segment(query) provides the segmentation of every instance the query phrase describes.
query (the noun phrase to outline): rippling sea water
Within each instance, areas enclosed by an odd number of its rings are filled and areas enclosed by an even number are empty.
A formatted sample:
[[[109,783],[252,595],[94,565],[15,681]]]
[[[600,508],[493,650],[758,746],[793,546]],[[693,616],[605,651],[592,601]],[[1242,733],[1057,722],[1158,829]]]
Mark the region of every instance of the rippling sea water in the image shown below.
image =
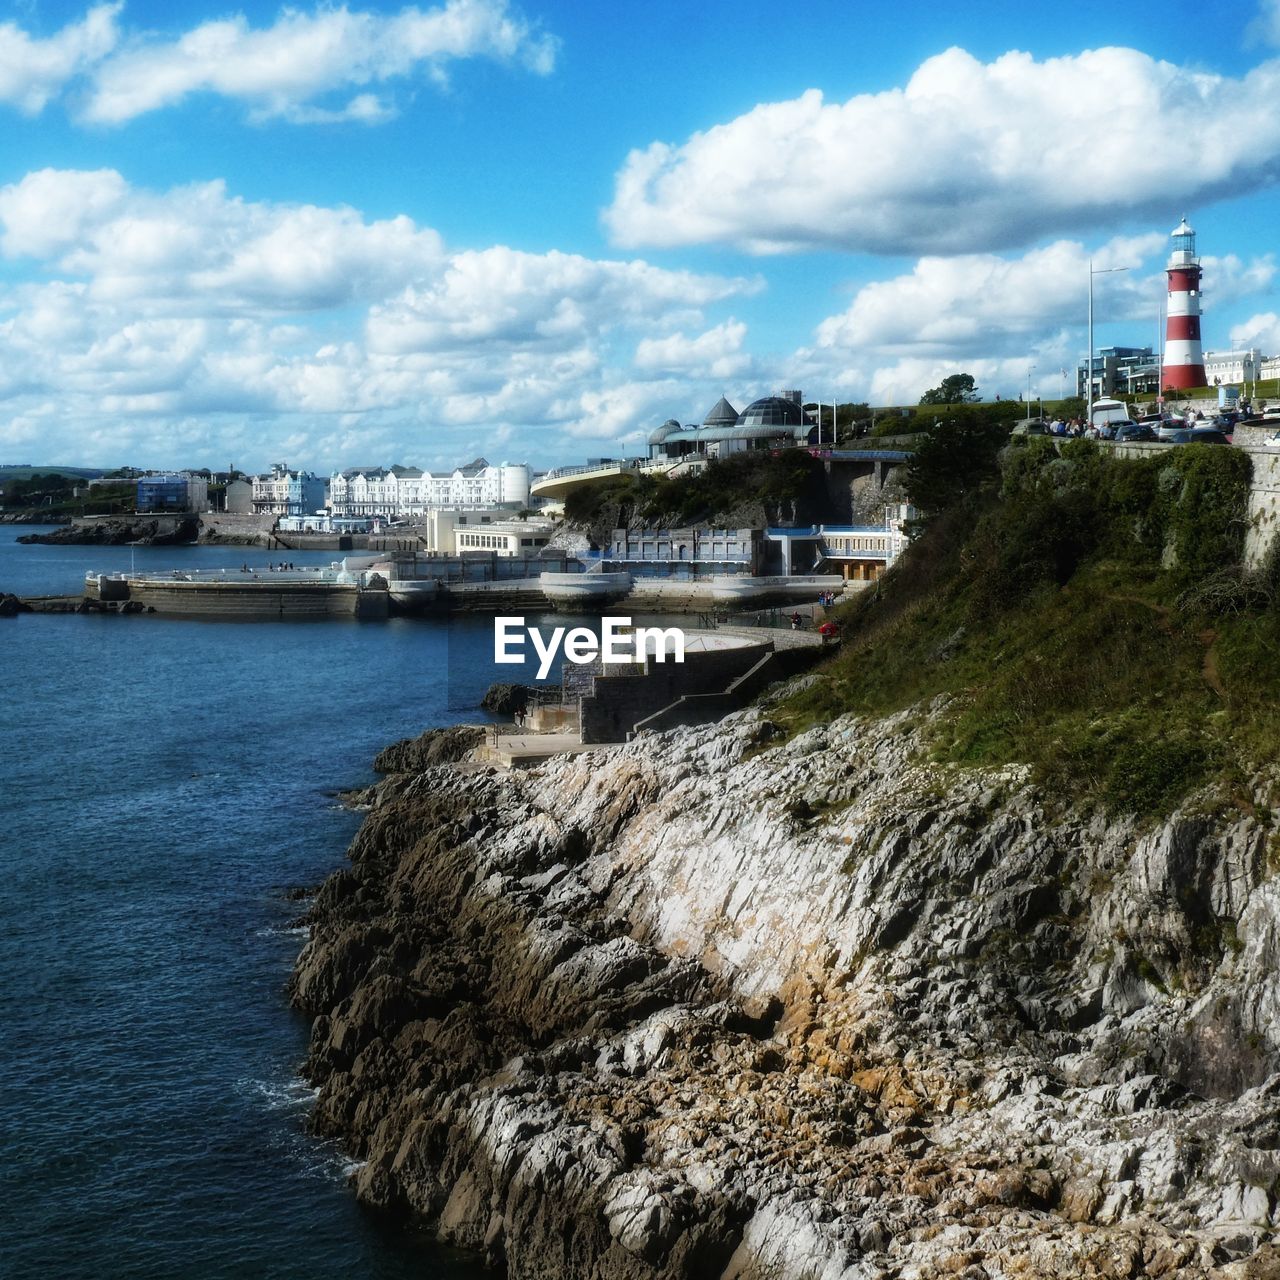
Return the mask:
[[[293,922],[304,906],[284,896],[294,886],[316,884],[340,863],[359,818],[336,807],[333,791],[372,780],[369,761],[385,743],[452,720],[444,680],[448,644],[455,644],[452,680],[473,680],[472,705],[493,677],[489,621],[251,623],[106,616],[26,615],[0,621],[0,1268],[6,1277],[433,1277],[456,1280],[483,1274],[473,1263],[364,1214],[345,1185],[343,1157],[305,1132],[309,1093],[297,1075],[309,1028],[287,1005],[284,988],[303,937]],[[280,556],[238,548],[19,547],[20,527],[0,526],[0,589],[29,594],[75,591],[87,569],[264,564]],[[328,562],[333,553],[290,554],[296,563]]]

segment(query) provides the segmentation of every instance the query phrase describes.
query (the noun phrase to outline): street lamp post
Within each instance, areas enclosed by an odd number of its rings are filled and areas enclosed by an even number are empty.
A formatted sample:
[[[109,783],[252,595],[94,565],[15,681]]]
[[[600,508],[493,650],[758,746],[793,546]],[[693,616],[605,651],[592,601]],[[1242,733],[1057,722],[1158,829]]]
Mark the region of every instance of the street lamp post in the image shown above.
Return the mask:
[[[1086,378],[1086,413],[1091,427],[1092,420],[1094,357],[1094,326],[1093,279],[1096,274],[1102,274],[1127,271],[1129,266],[1095,269],[1090,258],[1089,265],[1088,315],[1088,348]]]

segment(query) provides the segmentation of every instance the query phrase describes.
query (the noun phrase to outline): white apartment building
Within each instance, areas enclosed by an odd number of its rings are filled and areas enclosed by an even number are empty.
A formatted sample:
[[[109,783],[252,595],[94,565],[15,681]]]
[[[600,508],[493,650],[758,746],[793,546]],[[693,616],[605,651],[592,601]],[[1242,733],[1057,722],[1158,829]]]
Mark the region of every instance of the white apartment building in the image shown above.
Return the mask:
[[[455,509],[503,505],[528,506],[531,474],[527,464],[489,464],[483,457],[447,473],[434,474],[417,468],[402,466],[346,469],[330,478],[329,505],[334,515],[394,518],[420,517],[434,509]]]
[[[1265,376],[1262,372],[1264,361],[1258,348],[1232,351],[1208,351],[1204,353],[1205,374],[1208,385],[1240,386],[1257,381],[1260,377]]]
[[[291,470],[282,462],[273,464],[271,472],[253,477],[251,502],[253,511],[258,514],[272,514],[280,516],[302,516],[314,513],[325,504],[326,483],[323,478],[298,470]]]

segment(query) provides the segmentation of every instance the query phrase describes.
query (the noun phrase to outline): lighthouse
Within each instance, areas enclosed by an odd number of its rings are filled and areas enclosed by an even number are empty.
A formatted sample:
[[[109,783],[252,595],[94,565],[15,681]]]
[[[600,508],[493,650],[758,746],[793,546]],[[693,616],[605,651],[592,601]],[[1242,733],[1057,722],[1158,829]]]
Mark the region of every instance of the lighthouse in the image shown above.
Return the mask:
[[[1200,296],[1201,267],[1196,254],[1195,233],[1184,217],[1172,234],[1173,247],[1167,266],[1168,290],[1166,337],[1161,384],[1163,389],[1181,390],[1207,385],[1201,341],[1200,318]]]

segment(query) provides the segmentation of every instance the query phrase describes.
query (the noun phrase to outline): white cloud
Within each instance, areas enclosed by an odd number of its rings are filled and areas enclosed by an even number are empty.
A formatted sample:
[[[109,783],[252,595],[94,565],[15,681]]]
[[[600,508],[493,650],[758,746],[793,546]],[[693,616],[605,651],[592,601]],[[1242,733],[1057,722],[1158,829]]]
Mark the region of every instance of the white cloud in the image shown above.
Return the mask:
[[[76,245],[88,229],[98,224],[120,206],[126,194],[126,183],[115,170],[69,171],[45,169],[27,174],[21,182],[0,188],[0,247],[7,256],[47,257]]]
[[[388,14],[318,4],[312,11],[285,8],[272,26],[254,28],[242,13],[210,20],[171,38],[144,32],[123,33],[117,21],[124,3],[97,4],[83,18],[45,39],[34,37],[13,22],[0,23],[0,100],[32,116],[76,85],[81,88],[76,109],[81,119],[96,124],[119,125],[148,112],[175,105],[194,93],[212,93],[242,103],[254,123],[277,118],[296,124],[381,123],[398,114],[393,103],[369,88],[418,77],[447,86],[450,63],[477,57],[521,66],[541,76],[552,71],[560,43],[502,0],[447,0],[435,8],[406,7]]]
[[[454,252],[431,230],[402,217],[367,222],[356,210],[241,201],[215,181],[158,192],[132,187],[119,173],[42,170],[0,189],[0,256],[21,260],[25,280],[0,291],[0,433],[21,431],[52,405],[45,445],[59,456],[95,462],[222,463],[232,451],[240,462],[260,466],[282,450],[316,468],[378,460],[471,457],[485,441],[535,456],[562,458],[564,435],[604,439],[649,428],[642,416],[661,403],[660,419],[701,391],[659,369],[629,361],[643,334],[692,330],[691,347],[708,366],[738,359],[746,329],[737,321],[709,325],[703,309],[754,292],[760,282],[559,253],[524,253],[504,246]],[[207,439],[186,429],[203,420]]]
[[[974,373],[988,394],[1025,392],[1027,372],[1034,369],[1032,390],[1055,396],[1073,384],[1075,367],[1084,356],[1090,262],[1094,268],[1094,317],[1098,328],[1126,321],[1131,346],[1154,345],[1165,288],[1164,261],[1167,236],[1156,234],[1116,238],[1091,250],[1079,242],[1060,240],[1013,258],[984,254],[920,258],[910,272],[862,286],[845,310],[824,320],[815,328],[814,345],[796,352],[792,364],[806,384],[831,386],[852,398],[878,403],[911,403],[946,376],[961,370]],[[1234,300],[1268,291],[1276,273],[1271,255],[1246,261],[1227,255],[1203,257],[1206,347],[1226,346],[1229,336],[1214,326],[1214,305],[1217,298]],[[1230,331],[1233,345],[1250,326],[1260,332],[1255,345],[1280,347],[1280,331],[1273,316],[1262,315]]]
[[[1274,258],[1271,254],[1245,261],[1233,253],[1221,256],[1205,255],[1201,258],[1203,269],[1203,287],[1205,295],[1205,307],[1211,312],[1218,298],[1235,299],[1267,291],[1275,280],[1276,270]]]
[[[12,22],[0,23],[0,102],[12,104],[26,115],[38,114],[52,98],[56,97],[68,81],[88,71],[115,49],[119,40],[116,18],[122,8],[122,2],[93,6],[80,22],[70,24],[48,39],[33,38]]]
[[[433,271],[445,262],[441,237],[404,216],[368,223],[353,209],[252,203],[229,197],[221,181],[190,185],[159,194],[131,188],[115,170],[85,171],[41,170],[0,189],[0,249],[7,255],[53,260],[62,271],[90,281],[90,295],[100,300],[154,300],[173,310],[308,310],[382,298],[409,278]]]
[[[371,309],[368,327],[369,349],[391,355],[475,347],[491,352],[513,343],[565,348],[604,328],[698,310],[710,303],[759,289],[759,282],[659,269],[641,261],[600,261],[563,253],[530,254],[500,246],[456,254],[442,273],[424,286],[410,286],[388,303]]]
[[[520,64],[538,74],[548,74],[554,65],[558,41],[538,30],[501,0],[448,0],[441,7],[425,10],[409,6],[392,15],[353,11],[345,6],[305,12],[287,8],[271,27],[254,29],[242,14],[205,22],[171,41],[143,37],[98,67],[83,112],[85,120],[117,125],[142,114],[176,104],[192,93],[209,92],[246,103],[254,119],[281,118],[299,123],[350,120],[376,124],[395,112],[372,92],[358,93],[338,109],[315,104],[324,95],[424,74],[438,82],[445,81],[449,62],[478,57]]]
[[[1019,345],[1024,350],[1028,339],[1065,326],[1077,327],[1086,319],[1090,260],[1098,273],[1094,278],[1095,312],[1099,321],[1141,320],[1154,315],[1164,278],[1143,272],[1144,261],[1168,244],[1165,236],[1154,234],[1145,237],[1117,239],[1091,252],[1078,242],[1060,240],[1014,259],[987,254],[921,258],[910,273],[862,287],[844,312],[822,321],[816,333],[818,347],[856,351],[872,350],[888,355],[911,353],[992,354]]]
[[[985,64],[958,47],[924,61],[905,87],[828,104],[816,89],[788,101],[763,105],[676,145],[658,142],[630,154],[616,179],[614,200],[603,217],[615,241],[628,247],[728,243],[758,254],[828,248],[888,254],[954,254],[1019,247],[1070,229],[1114,225],[1143,213],[1167,219],[1169,210],[1272,185],[1280,178],[1280,61],[1267,61],[1238,79],[1192,70],[1126,48],[1104,48],[1042,61],[1014,51]]]
[[[742,350],[748,327],[740,321],[730,319],[692,338],[681,332],[661,338],[643,338],[637,345],[634,364],[637,369],[676,376],[721,379],[748,377],[752,364],[751,357]]]
[[[1230,331],[1230,344],[1233,349],[1256,347],[1260,349],[1264,355],[1270,355],[1280,352],[1280,315],[1273,311],[1269,311],[1252,315],[1247,320],[1232,327]]]
[[[372,125],[384,123],[397,117],[398,109],[373,94],[363,93],[355,96],[341,108],[325,108],[307,105],[289,104],[282,109],[256,110],[249,115],[254,123],[261,123],[277,115],[292,124],[332,124],[350,122]]]
[[[1261,0],[1258,14],[1248,26],[1248,35],[1255,41],[1275,46],[1280,45],[1280,0]]]

